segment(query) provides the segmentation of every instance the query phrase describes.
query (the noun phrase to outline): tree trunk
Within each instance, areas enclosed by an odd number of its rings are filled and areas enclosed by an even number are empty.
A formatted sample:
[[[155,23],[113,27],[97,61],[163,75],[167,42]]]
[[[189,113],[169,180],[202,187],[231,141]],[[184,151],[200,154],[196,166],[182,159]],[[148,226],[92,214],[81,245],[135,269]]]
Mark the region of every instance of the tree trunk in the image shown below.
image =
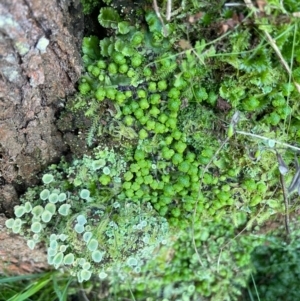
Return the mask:
[[[36,185],[39,180],[37,176],[49,163],[59,161],[62,153],[67,151],[67,147],[63,140],[63,137],[54,124],[56,114],[62,109],[66,96],[74,92],[74,86],[80,75],[81,68],[79,52],[83,30],[83,21],[80,6],[80,0],[9,0],[1,0],[0,5],[0,212],[2,216],[0,220],[0,272],[17,273],[32,272],[46,267],[46,257],[43,250],[32,251],[28,249],[24,239],[7,233],[4,225],[6,217],[13,217],[13,208],[18,202],[19,195],[28,187]]]

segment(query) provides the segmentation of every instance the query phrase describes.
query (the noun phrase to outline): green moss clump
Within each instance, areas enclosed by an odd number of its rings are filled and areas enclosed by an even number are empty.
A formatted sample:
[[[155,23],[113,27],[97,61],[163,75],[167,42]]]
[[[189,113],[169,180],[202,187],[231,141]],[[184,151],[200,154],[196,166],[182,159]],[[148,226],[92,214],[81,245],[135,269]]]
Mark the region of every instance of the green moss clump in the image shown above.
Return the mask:
[[[254,268],[251,253],[263,245],[266,237],[261,229],[267,221],[274,219],[285,210],[279,177],[280,171],[276,163],[279,155],[292,172],[285,175],[287,186],[294,181],[293,154],[282,141],[299,141],[298,92],[292,81],[298,78],[299,51],[295,47],[295,40],[300,38],[296,21],[288,16],[289,21],[274,25],[268,13],[287,14],[279,3],[266,6],[265,25],[252,21],[259,31],[267,26],[287,62],[294,62],[293,78],[290,78],[272,52],[272,47],[245,23],[221,36],[212,24],[226,24],[232,22],[239,11],[221,8],[220,0],[216,5],[194,1],[182,5],[173,0],[171,21],[165,22],[166,9],[160,4],[162,20],[150,7],[139,7],[135,17],[130,18],[116,6],[102,8],[98,17],[100,24],[109,30],[109,36],[100,40],[94,36],[84,38],[82,48],[85,71],[80,80],[78,88],[81,95],[73,102],[72,110],[85,116],[91,124],[86,140],[90,147],[100,144],[113,145],[116,152],[106,148],[97,148],[92,158],[86,156],[69,164],[64,162],[49,170],[42,187],[31,190],[15,211],[17,218],[6,223],[8,228],[18,234],[34,224],[28,245],[32,248],[45,237],[57,217],[61,218],[64,241],[51,239],[48,245],[48,260],[56,267],[64,266],[82,282],[94,275],[120,285],[113,286],[114,297],[122,297],[159,300],[238,300]],[[290,186],[290,201],[295,203],[294,191],[296,187]],[[123,280],[130,276],[131,289]],[[296,9],[291,0],[285,7]],[[35,200],[30,206],[24,207],[31,200]],[[206,10],[200,18],[198,12]],[[148,260],[150,253],[154,260]]]

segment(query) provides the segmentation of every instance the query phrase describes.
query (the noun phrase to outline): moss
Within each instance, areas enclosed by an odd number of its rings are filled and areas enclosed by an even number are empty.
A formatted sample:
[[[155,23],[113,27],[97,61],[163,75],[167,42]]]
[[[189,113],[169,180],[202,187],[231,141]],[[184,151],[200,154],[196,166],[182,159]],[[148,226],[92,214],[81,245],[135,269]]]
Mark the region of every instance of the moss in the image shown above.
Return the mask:
[[[278,153],[285,167],[293,171],[284,178],[287,183],[296,183],[298,166],[292,167],[293,154],[289,146],[281,141],[298,141],[297,118],[297,90],[279,62],[272,53],[270,45],[245,23],[221,36],[219,32],[232,22],[237,22],[235,15],[241,12],[235,8],[224,11],[219,0],[213,3],[192,1],[184,6],[173,0],[171,21],[165,22],[166,8],[159,2],[162,20],[147,6],[138,9],[144,17],[142,22],[138,15],[131,18],[116,6],[102,8],[98,17],[101,24],[109,30],[109,37],[100,40],[94,36],[83,39],[83,59],[85,70],[79,83],[80,96],[75,99],[69,108],[89,120],[90,127],[86,139],[90,147],[97,145],[113,145],[114,149],[99,147],[95,149],[93,156],[74,160],[71,164],[63,162],[48,173],[54,178],[24,197],[24,203],[36,198],[32,211],[33,217],[26,220],[28,212],[18,215],[27,222],[36,223],[45,210],[41,202],[50,200],[50,196],[38,197],[44,188],[52,195],[66,194],[58,210],[66,236],[66,242],[58,244],[49,254],[49,261],[58,267],[61,263],[60,256],[68,242],[70,247],[64,251],[74,253],[74,268],[69,269],[81,282],[91,278],[91,273],[115,283],[129,279],[136,298],[200,300],[237,300],[253,271],[251,255],[254,248],[262,245],[267,235],[258,229],[284,211],[277,163]],[[295,42],[299,37],[294,19],[274,27],[269,12],[287,14],[278,2],[271,7],[266,5],[266,23],[285,59],[297,66],[299,60]],[[114,296],[131,297],[128,288],[123,284],[114,286]],[[15,220],[7,225],[15,232],[21,232],[23,225]],[[76,217],[86,216],[87,223],[81,224]],[[222,29],[216,30],[211,24],[220,24]],[[52,224],[53,216],[43,231]],[[297,79],[299,72],[295,69],[293,74]],[[170,224],[176,235],[169,232]],[[295,7],[291,0],[287,7]],[[245,15],[247,8],[240,8]],[[205,14],[199,16],[199,12],[204,10]],[[114,270],[122,271],[116,276]],[[291,192],[291,201],[296,199]],[[291,126],[287,128],[289,118]]]

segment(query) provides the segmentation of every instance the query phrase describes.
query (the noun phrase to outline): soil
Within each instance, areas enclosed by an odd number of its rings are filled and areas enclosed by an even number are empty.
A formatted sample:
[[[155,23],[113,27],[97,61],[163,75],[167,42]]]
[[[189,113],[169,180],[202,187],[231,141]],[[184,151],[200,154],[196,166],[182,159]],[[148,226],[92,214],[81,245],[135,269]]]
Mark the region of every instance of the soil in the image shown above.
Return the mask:
[[[61,132],[56,127],[55,120],[64,106],[67,96],[75,93],[75,85],[81,73],[80,49],[83,32],[83,20],[80,5],[80,0],[48,0],[46,5],[44,0],[1,0],[0,5],[0,212],[1,216],[0,221],[0,273],[4,271],[3,260],[6,264],[6,272],[15,273],[33,272],[46,265],[45,256],[42,251],[42,257],[28,249],[24,241],[19,237],[7,235],[4,227],[5,219],[13,216],[13,208],[18,202],[19,195],[23,193],[27,187],[35,185],[40,181],[39,173],[51,163],[59,161],[62,155],[68,151],[68,147]],[[33,263],[25,267],[19,264],[20,260],[24,263]],[[41,264],[36,263],[37,258],[43,258]],[[15,266],[10,269],[9,261]]]

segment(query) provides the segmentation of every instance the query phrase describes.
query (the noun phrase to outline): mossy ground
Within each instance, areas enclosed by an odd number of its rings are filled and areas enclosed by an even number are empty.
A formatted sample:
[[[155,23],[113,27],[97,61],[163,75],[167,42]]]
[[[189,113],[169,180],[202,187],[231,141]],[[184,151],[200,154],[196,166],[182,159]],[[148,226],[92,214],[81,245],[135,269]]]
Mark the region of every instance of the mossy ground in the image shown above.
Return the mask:
[[[274,300],[286,294],[283,288],[289,284],[294,287],[297,268],[289,269],[283,260],[287,255],[292,257],[296,268],[298,261],[297,252],[298,220],[295,214],[300,207],[297,201],[299,164],[293,157],[299,152],[299,65],[300,61],[298,20],[299,4],[295,1],[288,1],[284,5],[279,1],[260,2],[260,7],[229,6],[216,0],[215,6],[204,1],[172,2],[172,13],[168,19],[167,2],[160,3],[155,12],[150,4],[135,6],[137,14],[123,14],[121,5],[102,8],[98,18],[101,25],[107,29],[108,36],[100,40],[96,35],[83,39],[83,60],[85,69],[78,87],[80,94],[67,104],[67,110],[62,116],[64,121],[73,113],[76,117],[76,123],[90,153],[107,148],[116,156],[108,165],[116,173],[112,175],[96,166],[100,157],[87,157],[50,168],[47,172],[56,175],[55,189],[68,192],[75,219],[79,212],[89,212],[86,216],[91,218],[94,205],[110,220],[120,227],[114,235],[107,230],[105,234],[115,237],[125,251],[121,255],[106,246],[102,248],[114,258],[107,284],[106,300],[217,300]],[[126,271],[128,278],[116,274],[128,259],[127,252],[133,252],[139,260],[141,246],[126,250],[126,231],[121,227],[136,223],[133,211],[127,221],[114,207],[116,202],[122,207],[129,203],[140,206],[143,219],[166,221],[170,228],[167,247],[157,248],[155,259],[142,264],[140,270]],[[90,191],[93,204],[85,203],[84,210],[78,207],[78,194],[84,187]],[[46,187],[36,187],[23,198],[24,205],[33,196],[35,207],[42,202],[37,195]],[[162,241],[159,232],[150,227],[148,231],[153,242]],[[91,281],[84,284],[94,292],[100,291],[98,285]],[[260,276],[267,271],[271,273],[266,286]],[[98,265],[87,268],[82,266],[83,270],[100,273]],[[150,204],[156,214],[144,212],[145,204]],[[260,266],[266,256],[270,257],[270,266]],[[268,225],[274,221],[279,222],[275,230]],[[95,237],[102,235],[103,229]]]

